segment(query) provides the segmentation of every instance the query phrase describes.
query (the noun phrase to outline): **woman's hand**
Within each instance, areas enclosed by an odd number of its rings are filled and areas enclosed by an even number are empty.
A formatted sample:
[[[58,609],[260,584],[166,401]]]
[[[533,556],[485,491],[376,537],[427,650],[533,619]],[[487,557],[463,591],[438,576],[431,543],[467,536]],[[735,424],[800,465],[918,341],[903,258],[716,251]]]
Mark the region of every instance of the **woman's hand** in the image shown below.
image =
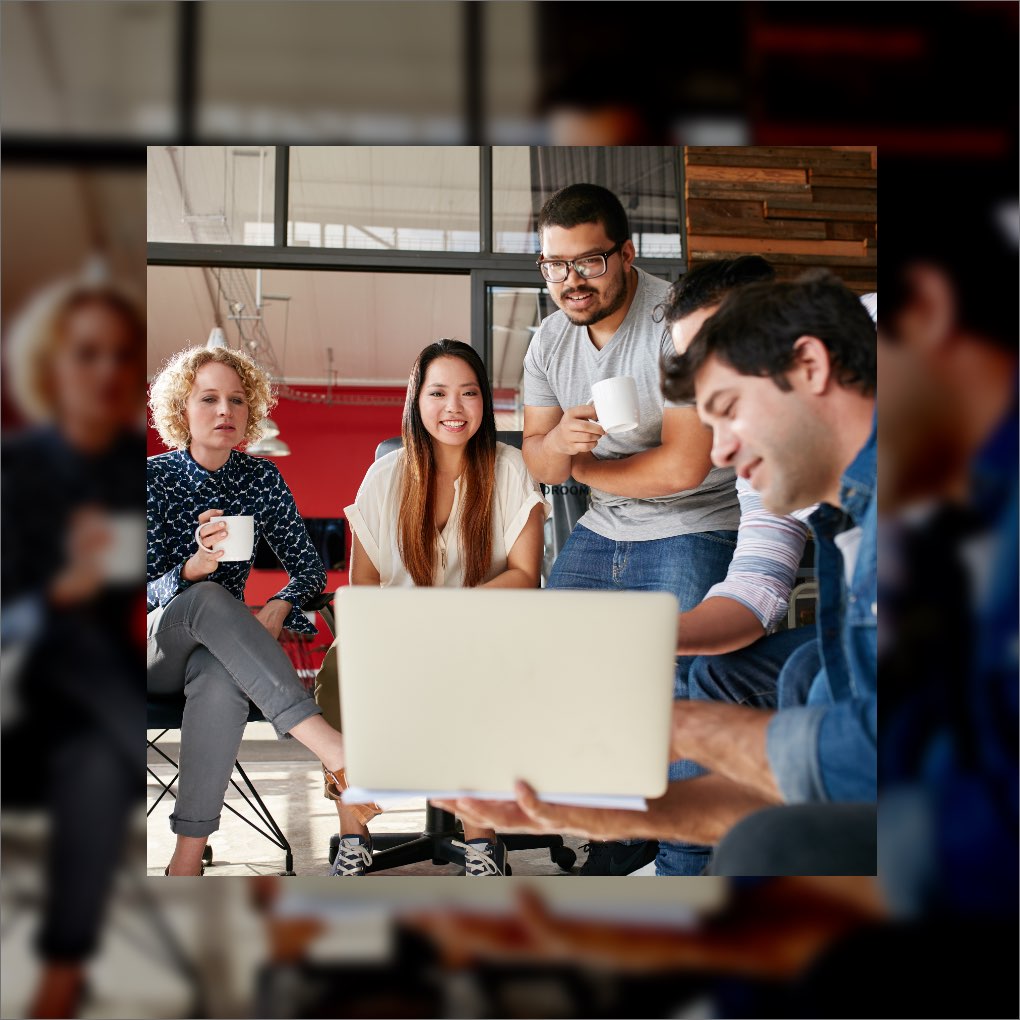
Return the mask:
[[[219,509],[211,508],[201,513],[197,519],[200,527],[198,549],[185,563],[181,573],[182,578],[191,582],[203,580],[218,569],[219,561],[225,554],[224,550],[212,552],[206,547],[206,542],[210,546],[225,537],[228,528],[224,522],[213,523],[208,527],[201,527],[208,524],[214,516],[223,514]]]
[[[255,614],[257,619],[274,638],[279,638],[284,623],[292,608],[289,602],[279,599],[274,599],[267,603]]]
[[[58,607],[80,604],[95,596],[103,586],[104,578],[102,555],[112,539],[108,524],[102,512],[96,507],[84,507],[73,515],[69,523],[66,541],[66,563],[60,573],[54,578],[49,591],[51,601]]]

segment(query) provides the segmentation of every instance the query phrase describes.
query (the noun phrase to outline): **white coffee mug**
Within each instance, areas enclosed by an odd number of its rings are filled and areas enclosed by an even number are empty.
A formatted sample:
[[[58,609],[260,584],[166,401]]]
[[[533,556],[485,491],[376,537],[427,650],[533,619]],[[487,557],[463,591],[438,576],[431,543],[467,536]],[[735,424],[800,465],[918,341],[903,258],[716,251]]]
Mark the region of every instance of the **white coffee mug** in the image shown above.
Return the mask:
[[[609,435],[626,432],[638,427],[640,423],[638,395],[636,380],[628,376],[620,376],[599,381],[592,384],[592,400],[596,409],[597,421]]]
[[[143,511],[110,513],[104,519],[103,524],[109,534],[109,542],[103,548],[101,554],[101,565],[104,579],[111,583],[128,583],[137,582],[144,578],[146,566],[146,518]]]
[[[195,529],[195,539],[206,552],[225,551],[219,561],[245,561],[250,559],[254,544],[254,518],[250,516],[241,516],[217,515]],[[215,524],[220,522],[226,523],[227,533],[225,537],[217,541],[210,547],[203,544],[200,530],[207,524]]]

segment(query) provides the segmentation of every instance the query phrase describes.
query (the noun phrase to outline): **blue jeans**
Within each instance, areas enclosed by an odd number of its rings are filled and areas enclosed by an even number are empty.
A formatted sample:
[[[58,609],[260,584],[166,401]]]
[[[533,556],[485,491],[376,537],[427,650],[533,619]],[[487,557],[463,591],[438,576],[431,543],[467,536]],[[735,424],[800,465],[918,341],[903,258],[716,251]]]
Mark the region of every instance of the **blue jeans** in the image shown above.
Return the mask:
[[[698,604],[711,586],[725,577],[736,543],[736,531],[718,531],[686,534],[668,538],[643,541],[615,541],[601,536],[578,524],[559,553],[549,577],[547,587],[564,589],[668,591],[676,595],[681,613]]]
[[[726,530],[686,534],[664,539],[618,542],[601,536],[578,524],[557,557],[548,580],[547,588],[598,590],[632,590],[669,591],[678,598],[678,612],[687,611],[700,603],[710,588],[725,578],[736,543],[737,532]],[[686,692],[687,673],[695,657],[682,655],[676,659],[675,690]]]
[[[763,637],[746,648],[727,654],[696,657],[691,666],[682,689],[677,685],[674,698],[688,698],[696,700],[712,700],[769,709],[778,707],[778,677],[791,655],[806,643],[816,637],[814,626],[805,626]],[[682,843],[660,842],[656,863],[656,874],[661,876],[702,874],[709,861],[711,850],[710,846]],[[706,770],[693,761],[681,760],[670,764],[670,782],[688,779],[704,774]]]

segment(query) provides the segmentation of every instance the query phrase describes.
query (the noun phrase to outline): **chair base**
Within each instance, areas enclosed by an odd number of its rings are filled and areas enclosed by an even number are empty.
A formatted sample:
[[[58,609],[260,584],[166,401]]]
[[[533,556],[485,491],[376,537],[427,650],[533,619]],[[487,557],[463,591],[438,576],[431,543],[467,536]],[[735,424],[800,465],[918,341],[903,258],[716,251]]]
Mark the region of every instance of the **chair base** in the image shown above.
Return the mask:
[[[372,834],[373,861],[365,870],[365,874],[376,873],[393,868],[430,861],[437,866],[452,864],[464,867],[464,853],[453,841],[463,839],[463,832],[453,815],[427,804],[425,827],[422,832]],[[576,861],[576,853],[563,843],[562,837],[521,834],[496,834],[506,847],[506,851],[549,848],[551,860],[566,872],[570,872]],[[330,839],[329,861],[332,865],[339,847],[339,834]],[[511,875],[512,871],[508,863],[505,874]]]

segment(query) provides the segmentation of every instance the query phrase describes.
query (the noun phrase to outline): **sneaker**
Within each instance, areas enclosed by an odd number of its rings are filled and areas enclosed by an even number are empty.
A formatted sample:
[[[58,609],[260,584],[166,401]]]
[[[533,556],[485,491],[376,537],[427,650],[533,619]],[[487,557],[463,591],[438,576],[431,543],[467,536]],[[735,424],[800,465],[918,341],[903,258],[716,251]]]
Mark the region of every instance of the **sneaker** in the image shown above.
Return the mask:
[[[581,849],[588,851],[588,857],[580,869],[580,875],[622,876],[633,873],[655,859],[658,852],[658,842],[653,840],[634,843],[627,843],[614,841],[600,842],[593,842],[582,845]]]
[[[371,864],[372,858],[371,841],[366,841],[361,835],[345,835],[340,838],[337,853],[330,873],[331,877],[359,877],[364,875],[366,866]]]
[[[465,856],[465,875],[475,877],[503,877],[506,873],[506,846],[498,840],[494,843],[483,839],[477,839],[466,842],[453,841],[454,845],[464,850]]]

